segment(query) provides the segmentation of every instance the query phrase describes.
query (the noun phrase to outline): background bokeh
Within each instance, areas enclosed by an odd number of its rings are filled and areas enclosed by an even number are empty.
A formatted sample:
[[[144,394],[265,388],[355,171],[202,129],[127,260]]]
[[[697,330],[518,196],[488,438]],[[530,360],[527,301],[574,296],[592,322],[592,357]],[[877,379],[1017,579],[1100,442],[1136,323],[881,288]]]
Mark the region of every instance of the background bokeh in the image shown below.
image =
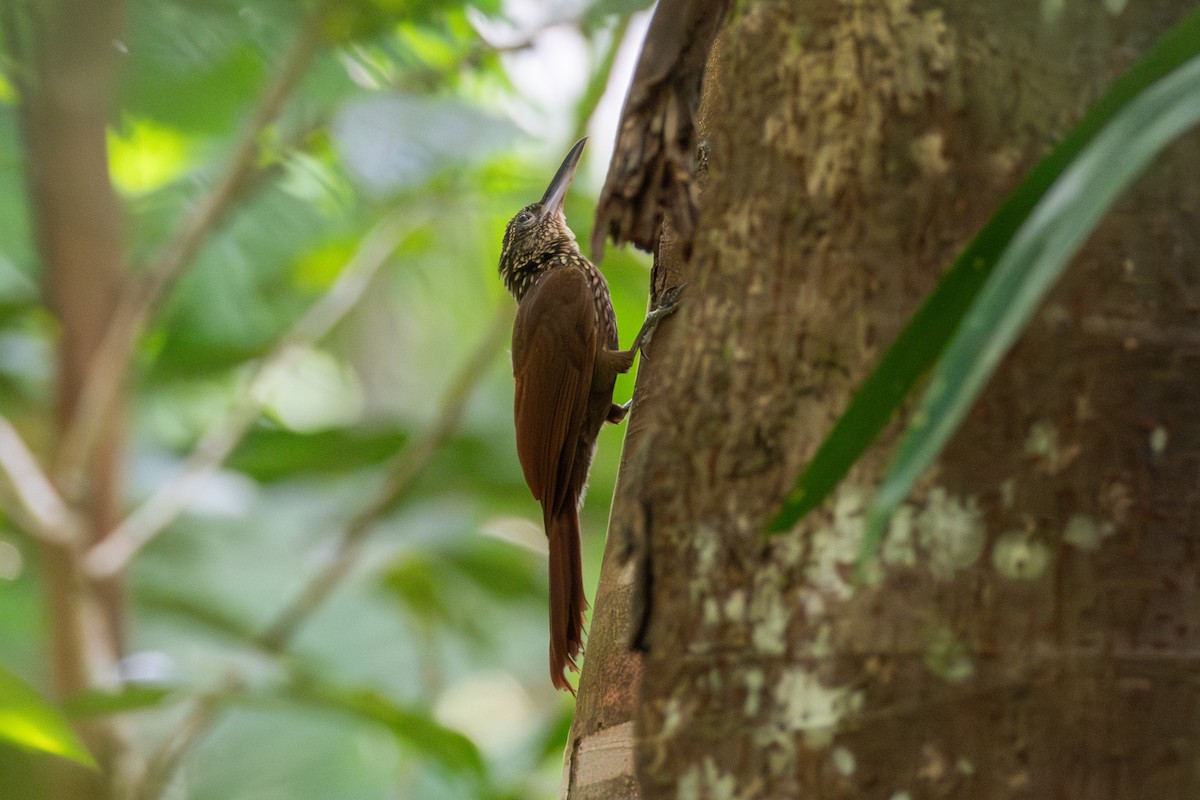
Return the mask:
[[[645,24],[645,0],[545,3],[528,0],[346,0],[333,5],[311,66],[259,143],[261,171],[205,246],[139,344],[132,383],[125,488],[130,509],[172,479],[203,435],[246,398],[248,377],[304,312],[327,293],[368,235],[383,236],[391,253],[362,299],[328,336],[290,348],[286,368],[262,392],[262,414],[218,473],[204,481],[183,515],[136,557],[129,572],[127,677],[145,691],[122,699],[137,739],[151,752],[199,693],[230,688],[210,731],[188,754],[168,796],[213,799],[554,797],[572,700],[552,690],[547,673],[547,594],[541,514],[522,481],[513,443],[507,328],[513,305],[495,273],[504,224],[519,207],[538,198],[576,135],[592,135],[566,214],[580,241],[587,241],[621,102]],[[218,176],[304,18],[307,6],[287,0],[134,0],[129,3],[119,98],[109,129],[110,172],[123,204],[130,269],[144,268]],[[43,299],[31,237],[13,88],[0,82],[0,410],[40,453],[52,442],[56,327]],[[486,367],[465,376],[465,411],[404,496],[372,527],[357,567],[300,631],[284,655],[265,652],[254,640],[326,559],[346,524],[371,502],[395,457],[443,422],[445,399],[463,367],[499,331]],[[48,694],[47,647],[36,547],[0,516],[0,664]],[[583,519],[588,595],[594,590],[623,429],[609,427],[601,436]],[[603,263],[627,344],[645,310],[648,259],[610,248]],[[0,746],[0,797],[22,797],[42,756]],[[630,397],[631,377],[617,385],[618,401]]]

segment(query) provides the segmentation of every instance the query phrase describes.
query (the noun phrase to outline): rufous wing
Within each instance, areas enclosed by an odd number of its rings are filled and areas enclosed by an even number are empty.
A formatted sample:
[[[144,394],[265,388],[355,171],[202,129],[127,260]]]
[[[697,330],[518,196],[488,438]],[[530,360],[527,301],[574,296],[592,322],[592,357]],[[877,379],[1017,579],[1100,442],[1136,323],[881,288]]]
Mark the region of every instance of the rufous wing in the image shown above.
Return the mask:
[[[537,280],[520,302],[514,327],[512,356],[515,380],[514,410],[518,456],[530,491],[547,508],[559,512],[567,502],[576,503],[570,484],[580,430],[583,425],[596,357],[596,311],[591,289],[584,271],[574,268],[555,268]]]

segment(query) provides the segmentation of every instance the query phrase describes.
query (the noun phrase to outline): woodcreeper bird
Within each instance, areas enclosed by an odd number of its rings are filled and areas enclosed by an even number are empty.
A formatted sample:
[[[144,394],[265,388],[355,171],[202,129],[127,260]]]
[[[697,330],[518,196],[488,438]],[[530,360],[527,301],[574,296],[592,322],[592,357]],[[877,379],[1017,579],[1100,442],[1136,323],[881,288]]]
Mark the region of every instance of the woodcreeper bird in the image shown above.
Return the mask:
[[[620,423],[631,406],[614,404],[611,398],[617,375],[630,370],[636,352],[648,341],[659,319],[674,310],[676,292],[667,293],[662,304],[648,315],[630,350],[619,350],[617,326],[608,286],[601,272],[581,254],[563,213],[564,201],[586,142],[586,137],[573,145],[540,201],[522,208],[506,226],[499,265],[500,276],[518,304],[512,339],[512,359],[515,381],[514,411],[518,457],[531,492],[541,505],[549,549],[550,601],[550,672],[554,687],[574,692],[564,673],[567,668],[578,672],[576,661],[582,647],[586,600],[583,586],[579,517],[578,513],[598,433],[605,422]]]

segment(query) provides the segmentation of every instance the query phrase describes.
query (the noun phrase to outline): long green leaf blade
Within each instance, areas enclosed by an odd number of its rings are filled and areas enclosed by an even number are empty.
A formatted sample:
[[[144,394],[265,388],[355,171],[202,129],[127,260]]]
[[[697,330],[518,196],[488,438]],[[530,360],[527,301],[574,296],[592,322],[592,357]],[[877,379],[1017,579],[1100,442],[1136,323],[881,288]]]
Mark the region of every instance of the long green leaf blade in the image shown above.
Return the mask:
[[[828,497],[869,445],[876,439],[914,386],[941,354],[1007,246],[1049,188],[1109,121],[1153,84],[1200,53],[1200,10],[1181,21],[1105,93],[1063,140],[1034,169],[965,248],[859,389],[796,483],[774,520],[768,526],[768,532],[784,532]]]
[[[92,768],[97,768],[94,758],[77,736],[64,715],[39,695],[36,691],[17,676],[0,665],[0,738],[23,748],[58,755]]]
[[[892,511],[902,502],[921,473],[936,457],[1048,291],[1120,193],[1132,183],[1163,148],[1200,123],[1200,55],[1134,98],[1094,139],[1048,191],[1008,247],[938,363],[925,394],[902,441],[895,461],[879,490],[869,518],[867,547],[878,544]]]

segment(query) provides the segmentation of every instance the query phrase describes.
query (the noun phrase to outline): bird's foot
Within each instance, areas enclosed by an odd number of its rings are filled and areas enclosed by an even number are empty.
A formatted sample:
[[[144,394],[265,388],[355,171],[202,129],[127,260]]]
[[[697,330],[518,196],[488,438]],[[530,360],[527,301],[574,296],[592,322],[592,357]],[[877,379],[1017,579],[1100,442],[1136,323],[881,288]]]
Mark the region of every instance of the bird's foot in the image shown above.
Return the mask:
[[[634,349],[642,351],[643,358],[647,357],[645,350],[649,345],[658,324],[661,320],[675,311],[679,305],[681,292],[685,288],[686,283],[666,289],[659,298],[659,305],[648,314],[638,335]]]
[[[657,311],[666,309],[666,313],[671,313],[677,306],[681,295],[687,284],[685,283],[679,285],[670,287],[664,290],[659,299],[659,305],[655,310]]]

